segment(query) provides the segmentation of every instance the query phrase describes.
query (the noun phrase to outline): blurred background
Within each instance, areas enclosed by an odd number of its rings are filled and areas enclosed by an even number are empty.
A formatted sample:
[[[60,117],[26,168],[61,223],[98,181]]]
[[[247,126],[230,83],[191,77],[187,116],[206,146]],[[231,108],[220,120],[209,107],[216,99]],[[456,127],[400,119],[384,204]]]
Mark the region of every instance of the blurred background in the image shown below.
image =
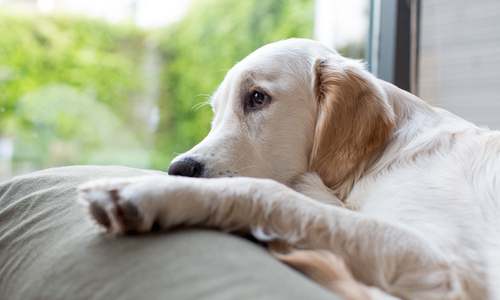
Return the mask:
[[[374,74],[480,125],[500,129],[500,2],[496,0],[469,1],[465,0],[237,0],[0,0],[0,179],[51,167],[80,164],[121,165],[139,168],[166,170],[171,160],[203,139],[209,130],[212,113],[206,102],[232,66],[262,45],[290,37],[314,38],[347,56],[365,60]]]

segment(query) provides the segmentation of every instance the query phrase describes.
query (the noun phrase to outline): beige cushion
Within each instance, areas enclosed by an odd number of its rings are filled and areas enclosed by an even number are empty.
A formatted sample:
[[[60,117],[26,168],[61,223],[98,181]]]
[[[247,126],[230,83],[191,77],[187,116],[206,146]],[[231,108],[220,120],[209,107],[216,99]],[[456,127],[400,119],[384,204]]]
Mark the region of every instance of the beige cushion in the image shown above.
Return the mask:
[[[104,299],[108,300],[131,299],[149,300],[160,299],[337,299],[334,295],[273,258],[261,247],[245,239],[211,230],[189,229],[172,232],[129,236],[112,236],[101,232],[90,221],[83,209],[76,202],[76,186],[88,180],[104,177],[121,177],[147,175],[155,172],[121,167],[80,166],[50,169],[11,179],[0,184],[0,300],[61,299],[81,300]]]

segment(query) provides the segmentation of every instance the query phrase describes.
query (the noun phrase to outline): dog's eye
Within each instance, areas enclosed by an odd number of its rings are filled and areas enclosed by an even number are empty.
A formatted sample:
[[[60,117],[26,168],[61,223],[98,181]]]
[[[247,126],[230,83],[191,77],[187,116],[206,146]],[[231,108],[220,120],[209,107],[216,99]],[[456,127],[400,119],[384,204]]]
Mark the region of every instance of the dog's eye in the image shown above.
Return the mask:
[[[261,92],[257,91],[252,91],[254,92],[251,92],[249,101],[247,103],[247,107],[250,108],[257,108],[262,106],[268,102],[268,96],[265,94]]]

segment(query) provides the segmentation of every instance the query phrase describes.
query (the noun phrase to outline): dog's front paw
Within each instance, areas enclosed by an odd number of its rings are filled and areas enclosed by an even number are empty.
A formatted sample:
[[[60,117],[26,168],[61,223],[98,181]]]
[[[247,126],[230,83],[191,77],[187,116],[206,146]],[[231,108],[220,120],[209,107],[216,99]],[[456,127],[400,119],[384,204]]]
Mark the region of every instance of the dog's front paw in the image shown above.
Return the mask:
[[[92,181],[79,186],[79,201],[88,208],[88,211],[97,224],[103,227],[109,232],[123,234],[123,233],[142,232],[150,231],[154,221],[154,215],[148,209],[148,199],[147,194],[141,186],[141,180],[137,178],[129,179],[105,179]]]

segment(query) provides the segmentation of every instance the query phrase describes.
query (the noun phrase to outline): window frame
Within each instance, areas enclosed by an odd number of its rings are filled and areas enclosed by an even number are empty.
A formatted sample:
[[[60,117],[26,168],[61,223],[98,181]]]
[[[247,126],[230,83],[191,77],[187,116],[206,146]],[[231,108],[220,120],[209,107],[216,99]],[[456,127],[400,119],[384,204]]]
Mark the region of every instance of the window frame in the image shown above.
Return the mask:
[[[367,52],[366,55],[369,68],[369,71],[381,79],[390,82],[403,89],[416,94],[418,87],[417,87],[419,28],[421,0],[370,0],[370,25]]]

